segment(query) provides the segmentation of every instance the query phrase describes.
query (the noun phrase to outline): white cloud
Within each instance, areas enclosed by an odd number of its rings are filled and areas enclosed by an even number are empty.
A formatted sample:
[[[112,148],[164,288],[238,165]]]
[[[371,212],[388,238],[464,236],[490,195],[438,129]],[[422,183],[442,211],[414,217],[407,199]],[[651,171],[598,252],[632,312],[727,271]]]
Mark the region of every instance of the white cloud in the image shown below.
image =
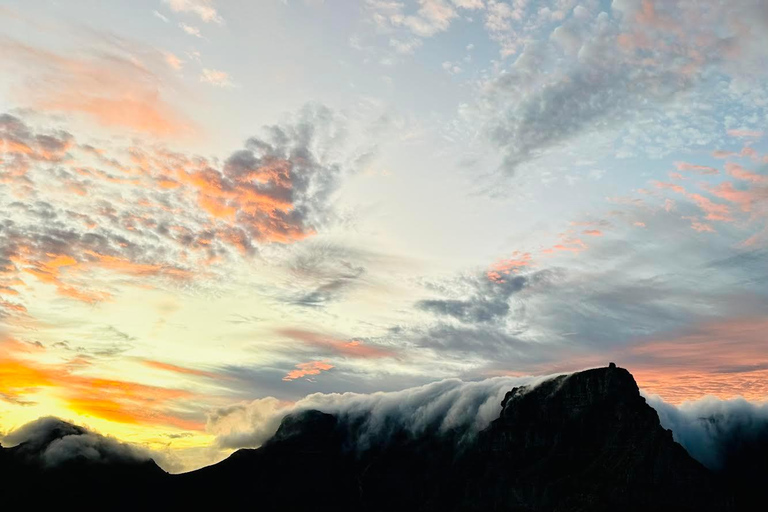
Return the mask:
[[[195,37],[202,38],[202,36],[199,28],[192,26],[182,22],[183,23],[179,23],[179,27],[186,33]]]
[[[165,16],[156,10],[153,10],[153,15],[159,19],[166,23],[169,23],[170,20]]]
[[[234,87],[234,85],[229,74],[223,71],[212,69],[204,68],[200,77],[200,81],[217,87],[228,88]]]
[[[207,22],[223,23],[223,19],[218,13],[213,4],[213,0],[163,0],[175,12],[179,12],[192,13],[198,16],[202,21]]]
[[[294,403],[288,403],[269,397],[220,409],[211,414],[208,421],[208,430],[217,436],[217,441],[221,446],[231,448],[259,446],[276,432],[283,417],[290,413],[316,409],[327,413],[354,418],[364,419],[359,441],[365,442],[365,438],[387,434],[387,426],[395,422],[412,433],[419,433],[432,426],[436,426],[439,430],[458,429],[470,435],[484,428],[499,415],[501,408],[500,404],[506,392],[516,386],[541,382],[550,377],[500,377],[477,382],[466,382],[456,379],[449,379],[395,392],[381,392],[370,394],[348,393],[312,394]]]
[[[164,57],[167,64],[172,68],[176,70],[181,70],[184,63],[181,59],[171,52],[164,52]]]

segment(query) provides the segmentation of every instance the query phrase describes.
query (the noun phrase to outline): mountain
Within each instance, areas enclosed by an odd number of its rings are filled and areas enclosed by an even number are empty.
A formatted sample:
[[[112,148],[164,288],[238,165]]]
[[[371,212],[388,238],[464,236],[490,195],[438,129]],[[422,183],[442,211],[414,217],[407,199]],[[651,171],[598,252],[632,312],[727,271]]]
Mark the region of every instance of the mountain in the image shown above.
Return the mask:
[[[14,504],[19,510],[30,509],[35,510],[50,506],[75,505],[83,509],[126,509],[138,504],[141,499],[148,499],[160,488],[160,484],[167,481],[168,475],[155,462],[128,445],[54,418],[44,418],[30,424],[35,430],[27,433],[28,440],[11,448],[0,447],[0,503],[14,510]],[[104,504],[115,503],[115,498],[127,494],[126,508],[120,507],[121,499],[114,508]]]
[[[399,425],[386,425],[381,436],[373,438],[363,419],[336,416],[313,410],[285,416],[276,434],[260,448],[239,450],[218,464],[181,475],[167,475],[152,462],[122,457],[109,462],[78,459],[51,469],[30,453],[46,453],[45,444],[0,450],[0,471],[11,476],[8,495],[23,495],[38,502],[61,503],[99,503],[103,508],[227,508],[262,510],[405,511],[554,511],[737,510],[728,479],[708,471],[688,454],[659,423],[657,412],[646,403],[629,371],[612,365],[551,379],[536,386],[510,389],[501,404],[499,417],[477,435],[468,436],[465,431],[440,431],[435,426],[416,436]]]

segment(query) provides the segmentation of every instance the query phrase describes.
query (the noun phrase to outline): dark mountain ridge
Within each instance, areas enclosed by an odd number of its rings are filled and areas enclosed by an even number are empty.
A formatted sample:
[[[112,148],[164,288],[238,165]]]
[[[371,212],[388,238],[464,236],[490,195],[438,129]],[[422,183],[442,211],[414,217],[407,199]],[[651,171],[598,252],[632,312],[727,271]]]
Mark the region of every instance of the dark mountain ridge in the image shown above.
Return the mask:
[[[748,509],[744,496],[736,496],[728,481],[706,469],[673,440],[672,433],[661,426],[656,411],[646,403],[629,371],[613,365],[553,378],[534,387],[514,388],[505,395],[498,418],[474,437],[461,430],[442,431],[435,426],[417,434],[395,425],[387,425],[386,435],[373,436],[362,417],[337,416],[312,410],[286,416],[274,436],[260,448],[239,450],[220,463],[181,475],[167,475],[152,462],[121,461],[97,464],[83,459],[51,468],[33,461],[24,445],[0,451],[0,465],[11,496],[25,496],[24,503],[49,503],[54,491],[58,502],[116,503],[112,508],[233,507],[261,510],[481,511],[726,510]]]

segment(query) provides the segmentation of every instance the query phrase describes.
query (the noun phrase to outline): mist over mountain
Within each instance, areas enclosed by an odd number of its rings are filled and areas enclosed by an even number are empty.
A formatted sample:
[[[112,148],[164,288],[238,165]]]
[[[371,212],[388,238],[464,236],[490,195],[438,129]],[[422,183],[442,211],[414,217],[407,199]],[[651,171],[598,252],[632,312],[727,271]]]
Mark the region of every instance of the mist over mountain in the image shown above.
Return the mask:
[[[259,449],[240,449],[220,463],[186,474],[170,475],[161,470],[146,451],[53,418],[43,418],[5,436],[4,443],[17,445],[0,450],[6,502],[29,506],[80,503],[86,508],[153,508],[187,506],[250,507],[266,510],[570,510],[749,510],[749,503],[761,498],[767,481],[768,419],[765,408],[740,401],[707,400],[675,408],[653,397],[646,403],[629,371],[612,366],[540,379],[494,379],[473,383],[450,380],[399,392],[368,395],[316,395],[288,410],[273,406],[274,414],[262,414],[252,428],[267,438]],[[237,431],[230,411],[221,410],[211,418],[215,426],[228,419],[229,431],[220,430],[222,444],[245,439],[242,424]],[[274,434],[268,435],[275,416],[280,418]]]

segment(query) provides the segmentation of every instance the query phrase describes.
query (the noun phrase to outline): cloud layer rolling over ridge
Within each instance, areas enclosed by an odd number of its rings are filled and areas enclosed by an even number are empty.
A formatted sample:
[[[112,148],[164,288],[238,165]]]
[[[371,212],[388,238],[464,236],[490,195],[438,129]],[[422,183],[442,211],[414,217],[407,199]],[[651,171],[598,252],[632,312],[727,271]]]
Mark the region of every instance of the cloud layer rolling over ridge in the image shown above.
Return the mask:
[[[326,394],[318,393],[310,395],[294,403],[283,402],[270,397],[217,410],[209,416],[208,429],[217,436],[218,443],[225,448],[258,447],[273,435],[286,415],[314,409],[337,416],[347,422],[362,421],[363,428],[355,441],[362,450],[372,444],[385,442],[394,433],[404,430],[415,437],[428,432],[459,431],[460,437],[472,436],[489,425],[501,412],[501,402],[506,392],[517,386],[534,386],[554,376],[535,377],[500,377],[474,382],[449,379],[395,392]],[[714,471],[733,469],[727,465],[746,446],[768,449],[768,405],[750,403],[743,399],[725,400],[710,397],[676,406],[665,402],[657,396],[644,394],[649,405],[657,411],[662,427],[672,430],[674,439],[684,447],[692,457]]]

